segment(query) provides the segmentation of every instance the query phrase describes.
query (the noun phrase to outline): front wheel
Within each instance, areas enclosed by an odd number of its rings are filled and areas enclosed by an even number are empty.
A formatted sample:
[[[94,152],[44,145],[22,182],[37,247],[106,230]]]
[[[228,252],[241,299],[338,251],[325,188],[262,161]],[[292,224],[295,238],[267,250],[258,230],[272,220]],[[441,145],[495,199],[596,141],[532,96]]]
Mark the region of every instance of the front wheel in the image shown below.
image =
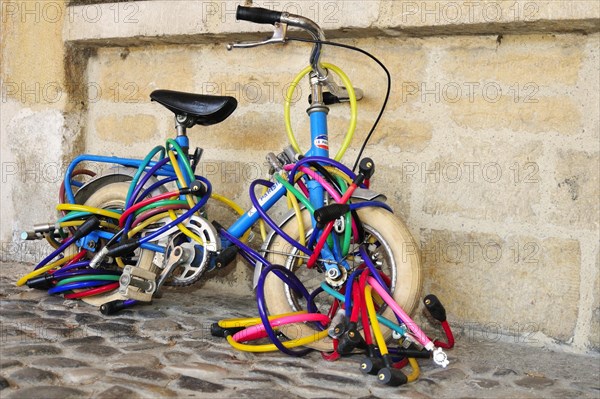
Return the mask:
[[[382,208],[366,207],[358,210],[358,215],[364,226],[366,237],[366,248],[369,255],[378,268],[389,276],[391,283],[390,289],[394,299],[407,313],[411,313],[417,306],[420,296],[422,277],[419,252],[416,243],[402,220]],[[305,262],[299,261],[301,254],[279,235],[275,235],[265,246],[265,258],[273,264],[279,264],[293,271],[310,292],[318,287],[324,279],[324,274],[312,269],[307,269]],[[266,303],[270,314],[274,315],[303,310],[302,302],[281,280],[271,273],[266,279],[264,289]],[[294,339],[314,334],[315,330],[307,323],[281,327],[281,331],[290,339]],[[298,240],[298,220],[294,217],[285,221],[281,228],[293,238]],[[308,346],[321,351],[333,351],[333,342],[329,337]],[[332,301],[323,293],[318,297],[323,299],[316,303],[320,311],[326,313]],[[310,212],[303,210],[303,221],[305,226],[311,226]],[[393,320],[394,316],[392,310],[385,306],[383,316]],[[390,329],[381,328],[387,340],[391,333]],[[349,261],[351,267],[359,266],[354,262]],[[350,254],[357,253],[351,247]],[[312,232],[307,231],[307,237]]]

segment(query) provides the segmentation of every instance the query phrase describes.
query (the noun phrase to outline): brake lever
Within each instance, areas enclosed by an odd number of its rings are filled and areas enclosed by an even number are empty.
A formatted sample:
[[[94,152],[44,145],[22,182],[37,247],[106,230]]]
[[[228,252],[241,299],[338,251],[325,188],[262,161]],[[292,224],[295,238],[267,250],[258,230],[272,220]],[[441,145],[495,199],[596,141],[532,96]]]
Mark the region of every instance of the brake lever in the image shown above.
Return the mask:
[[[280,43],[285,43],[286,39],[287,31],[287,24],[281,23],[276,23],[274,26],[274,30],[273,35],[271,38],[261,41],[254,41],[236,42],[227,44],[227,50],[229,51],[235,48],[251,48],[269,44]]]
[[[235,48],[250,48],[277,43],[285,43],[286,41],[287,30],[288,24],[279,22],[274,24],[274,30],[273,35],[271,38],[261,41],[252,41],[236,42],[227,44],[227,50],[230,51]],[[349,95],[347,89],[344,87],[340,87],[329,75],[324,81],[330,92],[338,98],[340,102],[349,102]],[[363,92],[361,89],[355,88],[356,99],[359,100],[363,98]]]

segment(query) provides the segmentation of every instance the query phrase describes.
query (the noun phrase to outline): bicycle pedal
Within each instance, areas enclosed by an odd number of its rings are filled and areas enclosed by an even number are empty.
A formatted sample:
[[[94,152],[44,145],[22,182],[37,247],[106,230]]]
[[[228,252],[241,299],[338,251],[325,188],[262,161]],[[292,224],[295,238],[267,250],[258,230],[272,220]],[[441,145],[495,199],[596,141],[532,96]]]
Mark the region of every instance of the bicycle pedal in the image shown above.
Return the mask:
[[[150,302],[157,288],[156,280],[156,274],[140,268],[131,266],[126,266],[119,280],[120,285],[119,289],[119,293],[125,297],[143,302]]]

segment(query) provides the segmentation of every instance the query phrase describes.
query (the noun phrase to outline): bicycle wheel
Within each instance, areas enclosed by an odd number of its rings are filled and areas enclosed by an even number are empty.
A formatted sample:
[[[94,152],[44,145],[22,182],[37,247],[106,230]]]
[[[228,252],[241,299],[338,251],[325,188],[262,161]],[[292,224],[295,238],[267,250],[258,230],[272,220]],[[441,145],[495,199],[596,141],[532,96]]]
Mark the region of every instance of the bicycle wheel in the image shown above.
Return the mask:
[[[379,268],[390,277],[392,295],[396,302],[409,314],[415,309],[419,302],[422,276],[418,248],[408,229],[398,217],[381,208],[363,208],[357,211],[365,229],[368,253]],[[298,251],[277,234],[265,246],[265,256],[271,263],[282,265],[295,273],[310,292],[318,287],[325,278],[324,274],[312,269],[306,269],[305,260],[298,266]],[[299,298],[275,275],[271,274],[265,280],[265,298],[269,312],[273,315],[301,310],[305,308],[305,302]],[[297,324],[283,327],[280,329],[290,340],[316,333],[309,324]],[[298,220],[294,217],[285,221],[281,228],[294,239],[298,238]],[[333,351],[333,343],[330,337],[308,346],[321,351]],[[316,304],[320,311],[326,313],[332,299],[323,299]],[[303,221],[305,226],[311,226],[310,212],[303,210]],[[392,310],[386,307],[382,314],[393,321],[394,317]],[[386,339],[391,335],[391,330],[381,327]],[[351,267],[356,266],[360,259],[349,260]],[[328,298],[324,293],[318,297]],[[351,247],[350,253],[354,253]]]
[[[87,192],[83,197],[83,204],[89,206],[102,209],[107,209],[120,210],[124,209],[131,180],[121,181],[111,178],[97,183],[92,192]],[[158,263],[162,263],[162,259],[156,259],[158,255],[154,251],[143,249],[135,251],[138,253],[136,267],[150,271],[154,273],[158,273]],[[123,300],[127,299],[116,290],[115,291],[99,295],[80,298],[87,303],[96,306],[115,300]],[[76,195],[77,202],[80,202],[79,195]]]
[[[121,210],[125,207],[125,203],[130,183],[131,182],[128,181],[124,182],[107,182],[99,187],[84,200],[82,204],[89,206],[104,209],[108,209]],[[79,195],[76,195],[76,200],[79,204],[81,200]]]
[[[122,210],[125,206],[125,204],[130,182],[112,182],[108,181],[96,188],[94,192],[87,196],[83,202],[83,205],[104,209]],[[109,301],[127,299],[115,291],[104,294],[80,298],[85,302],[95,306],[99,306]],[[140,261],[146,270],[152,267],[153,253],[149,254],[142,253]],[[77,203],[79,199],[76,194]],[[116,223],[112,219],[111,223]]]

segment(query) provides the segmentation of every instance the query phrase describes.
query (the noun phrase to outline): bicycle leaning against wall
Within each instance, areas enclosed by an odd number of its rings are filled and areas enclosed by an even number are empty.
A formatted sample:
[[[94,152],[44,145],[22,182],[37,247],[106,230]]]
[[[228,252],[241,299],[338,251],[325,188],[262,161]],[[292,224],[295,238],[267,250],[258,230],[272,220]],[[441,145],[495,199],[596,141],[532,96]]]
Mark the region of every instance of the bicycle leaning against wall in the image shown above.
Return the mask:
[[[364,51],[350,46],[327,42],[321,28],[309,19],[293,14],[239,6],[236,17],[241,20],[274,25],[274,36],[266,41],[233,43],[228,48],[247,48],[293,40],[313,42],[309,65],[296,76],[286,96],[284,113],[290,146],[277,155],[271,153],[267,156],[272,172],[269,180],[260,179],[251,183],[249,193],[253,206],[246,212],[230,200],[213,192],[209,180],[194,173],[202,154],[201,148],[190,153],[187,129],[197,125],[209,126],[223,121],[235,111],[238,102],[232,97],[203,95],[163,90],[151,92],[151,98],[174,113],[177,136],[156,147],[143,160],[86,154],[76,157],[69,166],[59,193],[61,217],[55,222],[39,225],[31,232],[23,233],[23,239],[47,239],[55,249],[18,283],[100,306],[103,313],[109,314],[138,302],[148,302],[158,295],[162,285],[186,286],[195,283],[204,273],[231,263],[239,253],[255,267],[255,285],[262,330],[255,337],[270,337],[275,348],[296,355],[305,353],[290,348],[304,346],[326,352],[349,353],[364,344],[374,345],[370,329],[361,327],[381,323],[383,327],[374,331],[379,344],[393,333],[432,352],[435,344],[408,317],[419,301],[421,281],[420,261],[416,244],[402,221],[392,213],[383,196],[369,189],[369,180],[374,172],[374,161],[361,155],[385,108],[390,85],[380,113],[359,153],[353,171],[339,162],[351,142],[356,125],[358,99],[363,96],[339,67],[321,61],[323,47],[327,45],[346,47],[367,54],[385,68],[377,59]],[[295,88],[307,76],[309,85],[310,148],[305,152],[298,146],[290,122],[291,104]],[[348,131],[340,148],[334,156],[330,157],[327,124],[329,105],[349,102],[351,115]],[[228,229],[206,219],[205,206],[210,198],[224,202],[241,215]],[[285,197],[291,212],[281,220],[275,222],[267,212]],[[263,243],[259,252],[247,245],[250,231],[259,222]],[[287,315],[292,322],[274,323],[288,341],[280,342],[268,316]],[[311,39],[287,39],[287,26],[309,32]],[[214,333],[227,335],[241,329],[222,322]],[[108,172],[97,174],[88,168],[97,163],[112,164]],[[335,83],[334,74],[342,80],[343,87]],[[446,364],[443,353],[435,362]],[[232,345],[241,345],[229,335]]]

